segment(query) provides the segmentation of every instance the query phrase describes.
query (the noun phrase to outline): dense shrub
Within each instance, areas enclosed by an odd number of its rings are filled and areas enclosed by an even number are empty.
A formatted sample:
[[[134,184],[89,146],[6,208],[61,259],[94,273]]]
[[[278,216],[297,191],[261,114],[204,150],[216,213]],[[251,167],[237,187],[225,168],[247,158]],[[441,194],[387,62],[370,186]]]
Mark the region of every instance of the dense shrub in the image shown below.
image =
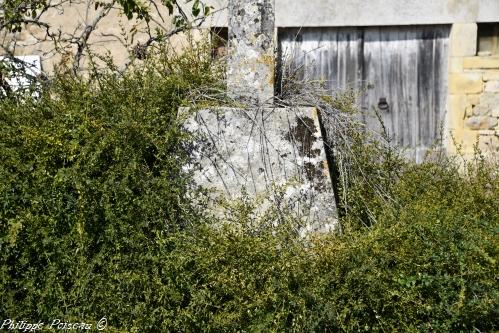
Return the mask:
[[[133,288],[152,288],[144,282],[156,265],[163,240],[169,232],[195,222],[198,218],[186,196],[188,180],[181,170],[186,157],[187,141],[179,126],[178,107],[186,102],[191,91],[208,85],[216,86],[218,82],[206,57],[199,51],[194,50],[173,61],[163,57],[120,76],[114,72],[93,74],[87,79],[62,73],[36,98],[20,95],[0,101],[0,198],[0,248],[1,276],[0,317],[30,318],[34,320],[65,316],[84,319],[87,314],[99,312],[109,306],[114,310],[108,314],[116,319],[124,311],[133,311],[128,304],[138,297],[145,297],[144,292]],[[121,301],[106,296],[116,288],[123,292]],[[122,315],[129,317],[131,312]]]
[[[206,58],[190,54],[173,62],[165,59],[120,76],[110,73],[87,79],[61,75],[37,99],[19,98],[0,101],[0,196],[0,317],[35,322],[56,320],[94,323],[105,315],[112,330],[139,332],[269,332],[351,332],[366,331],[451,332],[492,331],[498,328],[499,184],[497,166],[478,159],[462,169],[453,159],[444,157],[418,165],[405,163],[384,146],[360,140],[354,151],[362,166],[362,177],[352,170],[345,206],[342,235],[314,235],[304,239],[295,232],[291,220],[273,229],[266,220],[255,221],[251,202],[239,202],[225,224],[198,213],[186,193],[190,184],[181,167],[187,157],[188,139],[179,128],[177,106],[190,101],[203,87],[219,85]],[[373,187],[364,181],[366,175],[380,186]]]
[[[422,332],[429,331],[491,331],[497,327],[499,292],[497,286],[499,246],[498,236],[499,218],[497,207],[499,196],[499,183],[496,171],[489,165],[480,163],[466,173],[459,173],[450,160],[446,159],[438,162],[409,167],[393,185],[393,202],[382,207],[377,218],[378,222],[371,230],[355,233],[352,239],[322,241],[322,259],[317,262],[320,279],[325,287],[323,299],[329,299],[322,305],[329,311],[320,327],[332,326],[345,331],[379,331],[394,330]]]
[[[376,226],[344,235],[320,235],[305,242],[297,237],[284,225],[281,229],[254,234],[254,228],[241,229],[228,226],[224,229],[202,228],[176,239],[177,245],[167,270],[178,279],[176,289],[184,302],[164,304],[166,308],[175,307],[173,330],[188,331],[240,331],[349,332],[368,331],[451,332],[492,331],[497,328],[499,294],[497,286],[499,245],[498,237],[499,215],[497,209],[499,186],[497,176],[485,163],[463,175],[442,162],[409,167],[394,186],[393,192],[397,194],[398,204],[382,207]]]

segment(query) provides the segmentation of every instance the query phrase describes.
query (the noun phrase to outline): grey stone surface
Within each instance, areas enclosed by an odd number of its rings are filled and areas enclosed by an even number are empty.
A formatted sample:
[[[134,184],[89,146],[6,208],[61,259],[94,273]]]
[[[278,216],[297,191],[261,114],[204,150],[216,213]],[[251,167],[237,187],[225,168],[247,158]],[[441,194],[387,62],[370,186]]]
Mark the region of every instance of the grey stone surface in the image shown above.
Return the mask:
[[[327,165],[323,141],[315,108],[256,108],[250,109],[218,108],[201,110],[192,115],[185,124],[185,128],[195,136],[194,161],[189,167],[193,171],[196,183],[209,191],[213,202],[226,199],[241,198],[245,193],[251,198],[265,198],[259,207],[262,211],[276,206],[283,210],[291,210],[294,215],[302,219],[305,230],[329,230],[336,225],[337,215],[333,191]]]
[[[274,69],[275,65],[274,54],[274,0],[233,0],[228,3],[229,19],[229,27],[227,82],[228,95],[236,100],[249,104],[272,104],[274,91]]]
[[[480,4],[479,5],[477,21],[480,22],[499,22],[499,1],[495,0],[479,0]]]
[[[481,95],[480,99],[480,103],[473,108],[473,116],[492,116],[493,119],[499,117],[499,93],[486,92]],[[494,121],[491,119],[489,127],[493,127]]]
[[[305,27],[326,26],[330,27],[347,26],[380,26],[426,24],[440,24],[486,22],[499,22],[499,1],[495,0],[310,0],[306,1],[300,0],[276,0],[276,27]],[[221,10],[214,15],[205,24],[213,26],[227,26],[227,10]],[[206,0],[217,9],[227,8],[227,0]]]

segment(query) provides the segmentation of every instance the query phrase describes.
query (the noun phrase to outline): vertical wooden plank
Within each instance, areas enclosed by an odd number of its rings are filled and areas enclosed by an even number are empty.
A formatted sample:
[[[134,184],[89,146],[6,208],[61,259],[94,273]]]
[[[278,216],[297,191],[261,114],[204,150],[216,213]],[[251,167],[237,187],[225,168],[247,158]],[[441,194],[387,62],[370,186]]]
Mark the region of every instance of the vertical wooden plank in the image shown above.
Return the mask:
[[[365,94],[362,103],[362,108],[364,115],[364,120],[368,129],[378,132],[382,132],[382,127],[376,114],[378,103],[380,98],[387,97],[384,87],[385,80],[384,76],[382,42],[381,28],[377,27],[366,28],[364,38],[363,59],[364,75],[363,80],[365,84]],[[379,116],[384,123],[387,121],[386,116],[379,112]]]
[[[295,66],[305,65],[304,75],[311,79],[326,79],[332,94],[348,88],[361,89],[365,92],[359,102],[363,112],[363,119],[369,129],[380,132],[381,126],[373,109],[377,108],[381,97],[386,99],[391,109],[379,112],[386,129],[398,145],[408,149],[408,154],[419,160],[424,152],[438,139],[446,105],[448,41],[450,26],[436,26],[373,27],[359,28],[306,28],[297,33],[298,29],[280,34],[280,47],[292,46],[300,51],[294,55],[301,55],[295,60]]]
[[[412,50],[408,55],[403,57],[404,61],[402,66],[406,73],[406,77],[404,81],[405,82],[403,94],[405,103],[406,103],[407,113],[405,120],[399,128],[398,131],[408,131],[410,134],[410,141],[407,146],[414,148],[419,144],[419,138],[417,134],[420,126],[419,120],[417,100],[419,83],[417,79],[418,57],[417,53],[418,49],[417,47],[418,41],[418,32],[416,29],[412,29],[407,32],[406,38],[409,42],[408,49]]]
[[[436,48],[435,63],[435,69],[434,73],[436,85],[435,88],[435,110],[437,113],[434,118],[436,120],[434,129],[437,134],[436,139],[440,139],[441,131],[443,129],[446,109],[447,87],[447,78],[449,38],[449,29],[445,26],[441,26],[436,29],[437,35],[435,39],[437,44]]]
[[[348,87],[356,88],[360,87],[359,81],[361,50],[361,30],[357,28],[332,28],[328,29],[314,28],[304,28],[302,29],[287,29],[279,34],[279,48],[282,52],[281,56],[286,54],[286,50],[299,49],[299,52],[287,52],[293,54],[293,63],[297,66],[305,66],[304,76],[314,80],[325,79],[332,90],[344,89]]]

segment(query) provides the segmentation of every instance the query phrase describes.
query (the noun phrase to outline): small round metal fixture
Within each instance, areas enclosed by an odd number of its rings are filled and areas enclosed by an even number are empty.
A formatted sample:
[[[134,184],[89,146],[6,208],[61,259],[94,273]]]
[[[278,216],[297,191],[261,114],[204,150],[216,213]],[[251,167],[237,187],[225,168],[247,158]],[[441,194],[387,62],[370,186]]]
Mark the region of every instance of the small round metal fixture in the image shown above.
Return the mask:
[[[383,111],[389,111],[389,105],[386,98],[385,97],[381,97],[379,100],[378,104],[378,108]]]

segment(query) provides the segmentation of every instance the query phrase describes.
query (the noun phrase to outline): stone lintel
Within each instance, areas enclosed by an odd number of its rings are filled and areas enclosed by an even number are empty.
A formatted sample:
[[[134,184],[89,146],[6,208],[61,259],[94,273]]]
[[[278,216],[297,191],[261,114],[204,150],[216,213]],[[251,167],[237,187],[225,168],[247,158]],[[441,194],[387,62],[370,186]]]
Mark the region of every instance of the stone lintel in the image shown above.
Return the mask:
[[[499,56],[478,56],[474,57],[468,57],[464,58],[464,60],[463,65],[464,69],[499,69]]]

